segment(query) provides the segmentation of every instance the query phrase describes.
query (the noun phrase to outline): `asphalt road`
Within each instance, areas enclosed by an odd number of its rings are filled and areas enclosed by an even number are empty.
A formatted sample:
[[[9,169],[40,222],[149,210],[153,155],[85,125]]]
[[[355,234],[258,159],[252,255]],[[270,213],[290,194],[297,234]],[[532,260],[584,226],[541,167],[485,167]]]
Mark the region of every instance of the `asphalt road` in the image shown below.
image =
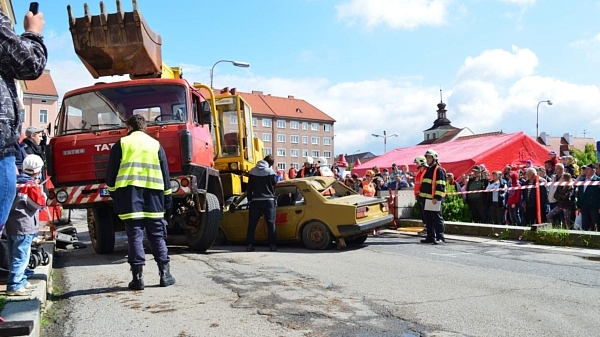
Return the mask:
[[[87,249],[62,252],[56,261],[55,272],[59,290],[52,309],[55,323],[46,328],[43,336],[404,336],[598,336],[600,321],[600,262],[583,258],[593,256],[594,252],[582,250],[553,250],[533,248],[529,245],[474,243],[453,240],[438,246],[420,244],[417,237],[397,235],[370,237],[364,245],[344,250],[310,251],[295,245],[281,246],[278,252],[269,252],[266,246],[259,246],[256,252],[246,253],[243,246],[214,247],[208,254],[197,254],[180,247],[171,247],[172,270],[178,284],[167,288],[158,287],[158,271],[150,254],[145,271],[146,290],[137,293],[126,289],[130,278],[124,235],[119,236],[115,253],[103,256],[96,255],[89,244]],[[81,241],[88,240],[84,221],[76,221]]]

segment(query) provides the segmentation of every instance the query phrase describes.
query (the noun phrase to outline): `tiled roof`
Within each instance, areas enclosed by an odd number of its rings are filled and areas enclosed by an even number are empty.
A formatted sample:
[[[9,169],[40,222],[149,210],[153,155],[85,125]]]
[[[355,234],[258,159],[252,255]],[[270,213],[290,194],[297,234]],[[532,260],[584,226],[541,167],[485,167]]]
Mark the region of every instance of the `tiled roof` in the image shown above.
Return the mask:
[[[259,91],[254,91],[251,93],[246,93],[240,92],[241,96],[248,101],[252,108],[253,114],[263,115],[267,115],[304,120],[336,122],[333,118],[306,101],[302,99],[297,99],[292,96],[284,97],[272,96],[269,94],[266,95]],[[264,103],[260,104],[259,98]]]
[[[593,138],[571,137],[572,142],[570,145],[564,137],[548,137],[548,144],[544,144],[543,139],[538,137],[538,141],[542,144],[548,146],[549,150],[553,150],[560,155],[564,155],[572,148],[579,149],[577,150],[584,151],[585,149],[585,144],[592,144],[596,150],[596,142]]]
[[[440,137],[435,139],[431,139],[425,140],[417,144],[417,145],[436,144],[442,143],[445,142],[450,141],[464,129],[460,129],[456,128],[456,129],[448,131],[445,133]]]
[[[38,79],[30,81],[25,81],[27,88],[25,92],[27,94],[33,94],[50,96],[54,96],[58,97],[58,93],[51,76],[50,71],[46,70]]]

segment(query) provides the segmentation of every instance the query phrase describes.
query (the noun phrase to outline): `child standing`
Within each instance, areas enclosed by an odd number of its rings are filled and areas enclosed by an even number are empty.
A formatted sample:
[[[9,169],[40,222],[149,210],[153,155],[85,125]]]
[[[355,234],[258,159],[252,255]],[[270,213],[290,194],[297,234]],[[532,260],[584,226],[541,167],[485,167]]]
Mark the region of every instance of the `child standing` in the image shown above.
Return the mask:
[[[44,164],[42,159],[36,155],[28,155],[23,161],[22,174],[17,175],[17,195],[12,205],[6,225],[5,229],[8,239],[9,261],[9,274],[7,284],[7,296],[29,296],[34,287],[28,282],[25,274],[25,270],[29,262],[31,245],[33,240],[39,234],[39,210],[45,205],[46,197],[43,191],[38,178],[40,175]]]

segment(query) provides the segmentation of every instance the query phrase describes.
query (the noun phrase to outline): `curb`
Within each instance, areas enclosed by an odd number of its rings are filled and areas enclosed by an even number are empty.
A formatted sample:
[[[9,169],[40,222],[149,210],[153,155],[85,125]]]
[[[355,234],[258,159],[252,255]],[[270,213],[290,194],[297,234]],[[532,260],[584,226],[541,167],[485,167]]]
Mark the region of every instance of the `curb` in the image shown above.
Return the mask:
[[[13,321],[34,321],[34,326],[33,330],[29,336],[34,337],[39,337],[41,330],[41,321],[42,311],[46,305],[47,295],[51,288],[51,276],[55,243],[53,242],[47,242],[41,245],[48,252],[50,259],[50,263],[45,266],[41,265],[34,269],[35,273],[28,278],[30,283],[36,286],[31,296],[27,298],[11,297],[7,297],[7,302],[0,315],[6,322]]]

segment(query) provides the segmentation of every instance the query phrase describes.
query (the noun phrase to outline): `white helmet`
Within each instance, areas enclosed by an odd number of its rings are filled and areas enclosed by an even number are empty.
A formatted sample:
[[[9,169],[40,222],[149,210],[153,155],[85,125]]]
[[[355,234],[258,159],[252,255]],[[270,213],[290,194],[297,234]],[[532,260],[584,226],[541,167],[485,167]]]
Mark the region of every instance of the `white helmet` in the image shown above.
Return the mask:
[[[25,157],[23,161],[22,167],[23,171],[24,172],[30,175],[36,174],[40,172],[41,172],[42,168],[43,168],[44,164],[43,160],[37,155],[33,155],[33,154]]]
[[[308,163],[312,165],[314,162],[313,158],[309,156],[308,156],[304,158],[304,164]]]
[[[326,158],[322,157],[318,157],[316,161],[319,166],[323,166],[327,165],[327,161]]]

